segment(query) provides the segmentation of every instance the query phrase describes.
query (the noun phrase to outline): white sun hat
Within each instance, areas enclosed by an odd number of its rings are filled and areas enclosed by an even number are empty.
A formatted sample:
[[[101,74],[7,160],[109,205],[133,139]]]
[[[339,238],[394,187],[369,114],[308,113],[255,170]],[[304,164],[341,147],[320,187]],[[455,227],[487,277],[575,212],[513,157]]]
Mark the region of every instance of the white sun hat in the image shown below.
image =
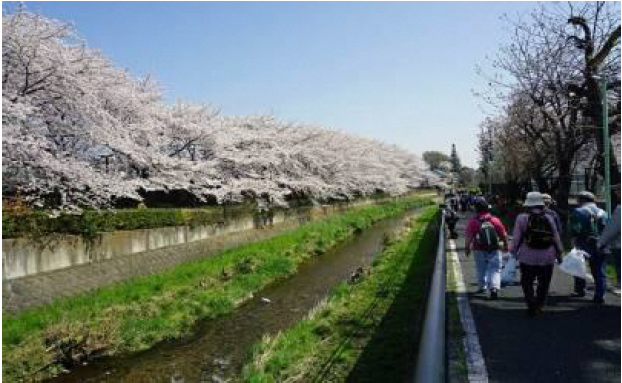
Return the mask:
[[[539,192],[529,192],[527,195],[526,199],[523,206],[528,207],[544,206],[544,202],[543,195]]]

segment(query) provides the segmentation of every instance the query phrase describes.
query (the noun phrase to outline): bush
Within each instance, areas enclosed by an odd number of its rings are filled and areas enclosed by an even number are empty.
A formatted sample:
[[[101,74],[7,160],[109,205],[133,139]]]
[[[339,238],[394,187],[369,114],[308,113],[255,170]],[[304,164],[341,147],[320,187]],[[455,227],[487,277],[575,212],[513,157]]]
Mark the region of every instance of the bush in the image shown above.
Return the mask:
[[[85,210],[79,214],[63,213],[54,216],[50,211],[34,210],[24,212],[4,211],[2,217],[2,238],[13,238],[25,236],[33,236],[37,237],[53,234],[68,234],[92,237],[98,233],[119,230],[131,230],[173,226],[195,226],[215,223],[225,219],[225,210],[221,206],[196,209],[175,209],[171,208],[155,209],[135,209],[99,211],[95,210]],[[240,205],[235,207],[227,207],[226,211],[227,217],[233,216],[253,211],[253,205]]]

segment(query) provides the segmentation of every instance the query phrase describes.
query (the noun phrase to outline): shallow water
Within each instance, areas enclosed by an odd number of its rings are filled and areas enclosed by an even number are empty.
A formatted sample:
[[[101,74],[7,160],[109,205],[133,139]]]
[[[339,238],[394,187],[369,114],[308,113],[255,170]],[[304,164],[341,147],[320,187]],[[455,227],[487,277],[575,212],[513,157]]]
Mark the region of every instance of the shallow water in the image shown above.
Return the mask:
[[[50,381],[55,382],[126,382],[130,383],[153,382],[223,382],[233,380],[250,357],[251,346],[260,340],[264,334],[274,334],[289,327],[301,319],[327,295],[335,285],[349,277],[358,267],[369,265],[375,256],[382,251],[385,237],[393,235],[402,229],[407,218],[415,214],[414,210],[397,217],[385,220],[378,223],[328,252],[301,265],[297,274],[264,290],[230,314],[216,319],[203,321],[195,334],[187,339],[157,345],[152,349],[132,356],[111,358],[80,367],[71,373]]]

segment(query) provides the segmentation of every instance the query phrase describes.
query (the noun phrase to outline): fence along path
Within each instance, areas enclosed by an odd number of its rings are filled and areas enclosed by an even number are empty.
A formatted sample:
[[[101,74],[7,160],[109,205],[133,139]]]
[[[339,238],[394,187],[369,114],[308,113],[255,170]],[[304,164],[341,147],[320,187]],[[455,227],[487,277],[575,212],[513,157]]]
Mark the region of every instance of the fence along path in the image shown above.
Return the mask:
[[[591,291],[583,298],[571,298],[573,279],[555,268],[548,301],[544,313],[534,318],[527,317],[520,284],[503,287],[498,300],[490,302],[484,294],[474,294],[477,289],[474,258],[464,256],[464,230],[469,216],[463,216],[457,227],[461,237],[456,244],[468,297],[484,359],[488,381],[508,383],[515,382],[588,382],[593,383],[621,381],[621,350],[620,346],[621,334],[620,298],[610,293],[605,294],[606,305],[601,306],[591,303]]]

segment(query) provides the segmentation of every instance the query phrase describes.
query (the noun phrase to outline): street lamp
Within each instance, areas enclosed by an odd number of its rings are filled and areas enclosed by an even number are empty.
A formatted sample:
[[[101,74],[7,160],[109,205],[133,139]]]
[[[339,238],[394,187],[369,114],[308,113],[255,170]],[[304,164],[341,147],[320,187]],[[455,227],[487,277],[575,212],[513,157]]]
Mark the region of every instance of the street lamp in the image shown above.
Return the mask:
[[[598,86],[601,99],[601,103],[602,118],[600,122],[602,125],[604,160],[604,182],[605,194],[606,210],[609,216],[611,216],[612,205],[611,194],[611,183],[610,166],[611,162],[610,153],[609,127],[608,114],[607,91],[607,82],[605,78],[598,75],[594,75],[593,78],[598,81]],[[597,126],[582,126],[581,128],[601,129]],[[575,92],[570,92],[569,95],[572,98],[576,96]]]
[[[494,126],[491,126],[489,132],[490,143],[489,152],[489,156],[487,165],[488,169],[488,189],[489,195],[492,195],[492,173],[494,157],[494,152],[493,154],[494,146],[494,136],[495,138]]]
[[[611,216],[612,205],[611,196],[611,186],[610,163],[611,163],[610,154],[609,124],[608,117],[607,87],[607,82],[605,78],[601,76],[593,76],[599,83],[599,90],[601,97],[603,137],[604,159],[604,175],[606,210],[609,216]]]

